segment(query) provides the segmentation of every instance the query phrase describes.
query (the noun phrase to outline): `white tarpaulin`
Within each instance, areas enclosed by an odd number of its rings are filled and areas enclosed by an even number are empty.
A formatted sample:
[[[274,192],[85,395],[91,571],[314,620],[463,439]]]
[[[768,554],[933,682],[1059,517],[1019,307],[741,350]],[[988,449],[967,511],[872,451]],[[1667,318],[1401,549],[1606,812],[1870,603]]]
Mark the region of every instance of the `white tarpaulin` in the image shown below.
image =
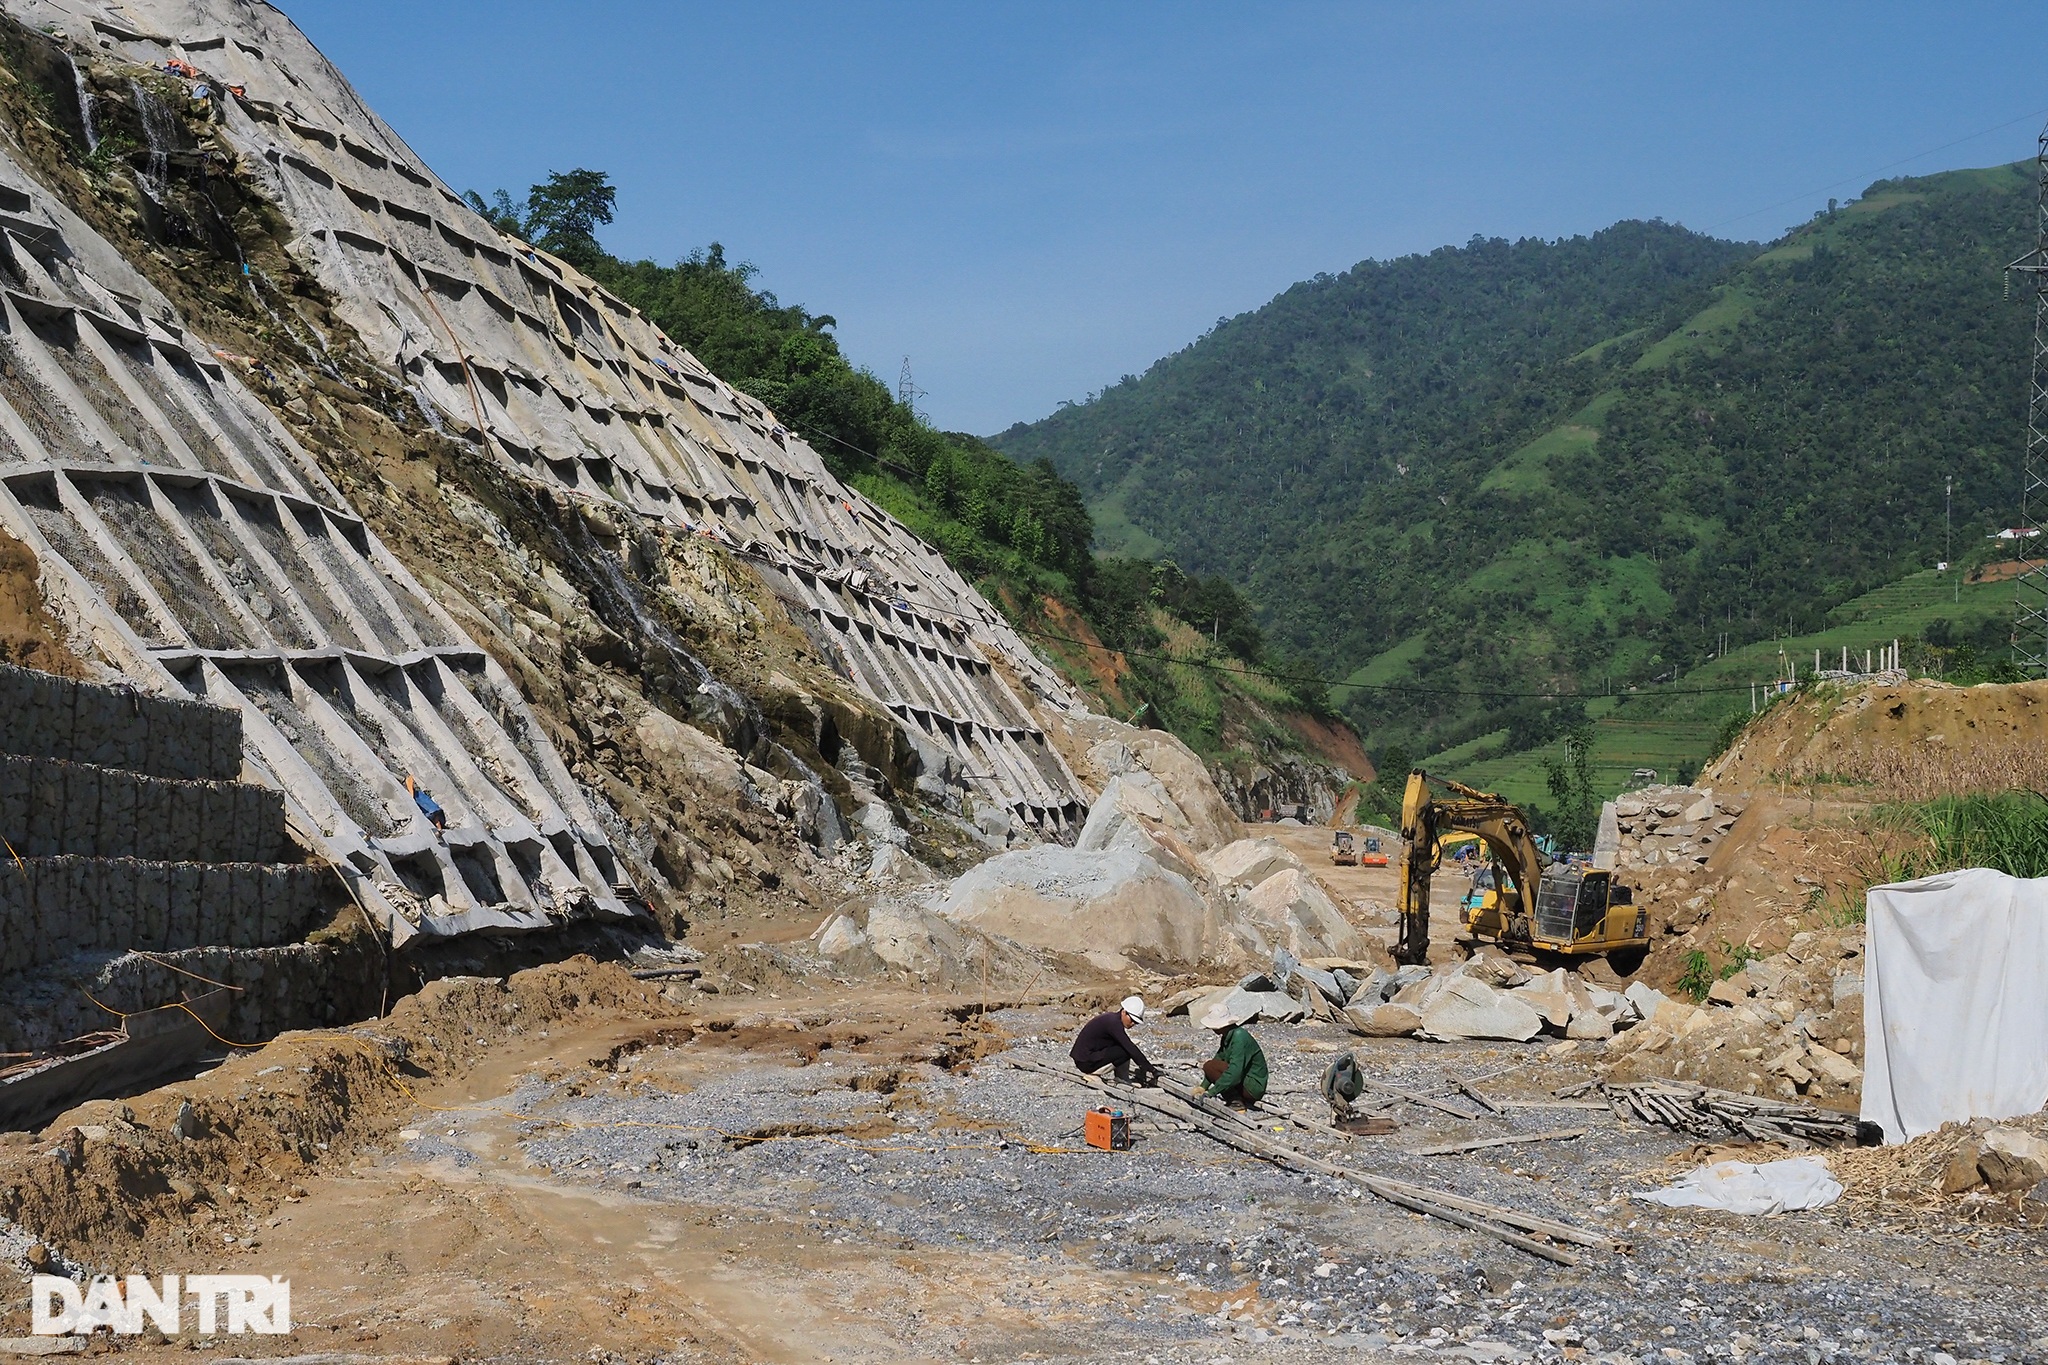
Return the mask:
[[[1668,1206],[1712,1208],[1747,1215],[1764,1215],[1821,1208],[1834,1204],[1845,1188],[1833,1178],[1828,1165],[1810,1156],[1759,1164],[1728,1160],[1692,1170],[1667,1189],[1638,1194],[1636,1198]]]
[[[2002,1118],[2037,1112],[2048,1103],[2048,878],[2023,880],[1989,869],[1970,869],[1869,890],[1864,1011],[1866,1061],[1861,1117],[1882,1127],[1886,1143],[1900,1143],[1951,1122],[1979,1117]]]

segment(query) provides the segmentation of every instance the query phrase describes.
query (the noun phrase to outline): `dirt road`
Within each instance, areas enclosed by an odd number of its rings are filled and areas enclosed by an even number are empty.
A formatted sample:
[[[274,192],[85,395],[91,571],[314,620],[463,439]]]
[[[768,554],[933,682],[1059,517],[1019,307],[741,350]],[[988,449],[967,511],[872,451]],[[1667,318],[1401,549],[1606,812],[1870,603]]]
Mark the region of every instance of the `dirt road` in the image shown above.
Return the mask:
[[[1329,851],[1334,830],[1329,826],[1274,824],[1247,825],[1251,837],[1273,837],[1301,860],[1318,881],[1363,930],[1389,949],[1395,940],[1401,853],[1400,838],[1391,832],[1381,832],[1383,849],[1391,858],[1388,867],[1338,866],[1330,862]],[[1431,879],[1431,962],[1455,961],[1461,955],[1453,943],[1461,925],[1457,906],[1471,884],[1458,870],[1440,869]]]

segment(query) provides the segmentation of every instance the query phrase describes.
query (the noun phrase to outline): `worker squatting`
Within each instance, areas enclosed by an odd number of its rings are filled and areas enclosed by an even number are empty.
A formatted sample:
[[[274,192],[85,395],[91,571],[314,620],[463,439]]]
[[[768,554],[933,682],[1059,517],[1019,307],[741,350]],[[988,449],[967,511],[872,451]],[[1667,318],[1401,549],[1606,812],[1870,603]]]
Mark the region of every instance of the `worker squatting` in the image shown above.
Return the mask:
[[[1238,1014],[1224,1002],[1208,1010],[1200,1024],[1217,1035],[1217,1052],[1203,1066],[1204,1082],[1196,1091],[1241,1109],[1255,1103],[1267,1093],[1268,1067],[1262,1048],[1246,1026],[1251,1016]],[[1069,1053],[1077,1068],[1088,1075],[1110,1067],[1118,1081],[1154,1085],[1159,1071],[1128,1032],[1143,1021],[1146,1007],[1142,998],[1134,995],[1123,1000],[1119,1008],[1093,1017],[1082,1027]]]

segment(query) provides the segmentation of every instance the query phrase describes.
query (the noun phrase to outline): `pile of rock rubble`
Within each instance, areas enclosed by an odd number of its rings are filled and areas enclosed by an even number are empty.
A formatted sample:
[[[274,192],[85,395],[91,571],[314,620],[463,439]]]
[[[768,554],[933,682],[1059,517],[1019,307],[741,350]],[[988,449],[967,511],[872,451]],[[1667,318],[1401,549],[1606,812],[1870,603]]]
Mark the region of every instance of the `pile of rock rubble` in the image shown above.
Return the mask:
[[[1717,797],[1714,790],[1660,785],[1628,793],[1611,803],[1619,835],[1618,868],[1704,866],[1714,845],[1732,828],[1744,809],[1743,803],[1725,796]]]
[[[880,892],[869,907],[841,910],[821,925],[813,944],[822,956],[848,963],[869,951],[889,966],[937,976],[987,951],[979,943],[1079,957],[1102,971],[1123,972],[1136,967],[1166,972],[1267,961],[1279,950],[1299,957],[1358,958],[1369,947],[1297,857],[1273,839],[1249,839],[1196,756],[1168,735],[1128,729],[1089,748],[1087,768],[1101,786],[1073,848],[1047,843],[1006,849],[948,882],[886,843],[875,855],[867,876]]]
[[[1572,1040],[1600,1040],[1658,1016],[1671,1001],[1641,982],[1616,992],[1563,969],[1535,974],[1496,950],[1483,949],[1470,959],[1453,965],[1385,970],[1365,963],[1325,957],[1301,961],[1286,953],[1277,954],[1272,969],[1245,977],[1233,985],[1189,990],[1165,1002],[1168,1014],[1185,1011],[1196,1018],[1223,1001],[1242,1017],[1291,1022],[1312,1016],[1338,1022],[1367,1037],[1413,1036],[1446,1042],[1473,1039],[1527,1041],[1546,1031]]]
[[[1861,1091],[1862,929],[1853,926],[1797,935],[1786,951],[1713,981],[1704,1002],[1696,1005],[1638,982],[1616,991],[1565,967],[1537,973],[1490,947],[1457,964],[1387,970],[1340,958],[1278,956],[1272,968],[1228,984],[1185,991],[1166,1002],[1167,1011],[1199,1017],[1217,1002],[1228,1001],[1241,1017],[1279,1022],[1317,1018],[1344,1024],[1362,1036],[1526,1041],[1548,1034],[1559,1052],[1580,1052],[1599,1071],[1624,1079],[1676,1078],[1747,1094],[1852,1105]]]

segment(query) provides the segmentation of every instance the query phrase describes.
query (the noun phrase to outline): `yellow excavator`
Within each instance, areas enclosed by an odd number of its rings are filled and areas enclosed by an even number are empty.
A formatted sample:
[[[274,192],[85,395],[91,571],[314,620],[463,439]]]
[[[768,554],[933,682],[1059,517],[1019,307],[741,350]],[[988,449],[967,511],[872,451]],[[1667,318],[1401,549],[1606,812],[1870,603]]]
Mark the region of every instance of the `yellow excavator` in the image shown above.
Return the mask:
[[[1465,932],[1472,940],[1491,940],[1506,947],[1567,956],[1638,955],[1647,949],[1646,911],[1633,903],[1633,890],[1605,870],[1549,859],[1532,835],[1525,813],[1504,798],[1417,770],[1410,772],[1401,819],[1404,856],[1400,882],[1400,930],[1394,956],[1401,965],[1426,965],[1429,943],[1430,877],[1440,867],[1442,837],[1460,832],[1477,836],[1490,854],[1495,886],[1488,894],[1468,898],[1463,911]]]

